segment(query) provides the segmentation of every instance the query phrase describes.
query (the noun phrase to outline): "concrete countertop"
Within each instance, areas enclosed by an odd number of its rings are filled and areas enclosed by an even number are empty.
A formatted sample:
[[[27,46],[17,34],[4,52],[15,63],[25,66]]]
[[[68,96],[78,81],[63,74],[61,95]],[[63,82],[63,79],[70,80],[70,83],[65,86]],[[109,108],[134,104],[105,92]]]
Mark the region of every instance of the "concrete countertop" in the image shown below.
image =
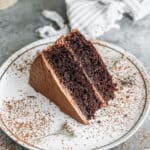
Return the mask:
[[[34,0],[30,1],[24,0],[19,0],[14,6],[6,10],[0,11],[0,65],[12,54],[17,50],[30,43],[39,39],[37,35],[34,31],[37,27],[47,24],[49,24],[49,21],[45,19],[41,16],[41,11],[44,9],[50,9],[55,10],[61,14],[66,19],[65,10],[65,4],[63,0]],[[140,60],[142,61],[147,69],[147,70],[150,75],[150,60],[149,62],[150,56],[150,15],[137,22],[133,22],[130,18],[126,17],[120,22],[121,26],[121,30],[112,30],[101,37],[102,40],[116,44],[122,47],[136,56]],[[149,117],[144,124],[136,134],[127,141],[119,146],[112,150],[137,150],[150,149],[150,114]],[[0,150],[26,150],[15,143],[11,140],[0,130]]]

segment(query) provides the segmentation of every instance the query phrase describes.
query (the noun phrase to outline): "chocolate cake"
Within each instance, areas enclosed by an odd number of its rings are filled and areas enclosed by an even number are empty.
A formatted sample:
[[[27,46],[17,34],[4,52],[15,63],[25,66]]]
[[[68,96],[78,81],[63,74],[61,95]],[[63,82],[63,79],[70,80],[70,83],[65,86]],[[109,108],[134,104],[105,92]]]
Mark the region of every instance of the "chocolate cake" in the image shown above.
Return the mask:
[[[87,41],[81,33],[76,30],[74,30],[67,35],[68,36],[63,36],[58,39],[55,44],[42,51],[36,58],[31,66],[29,82],[35,90],[41,93],[47,97],[60,107],[61,110],[72,117],[78,121],[82,123],[87,124],[89,119],[94,118],[95,111],[101,107],[107,105],[107,101],[114,98],[115,85],[112,81],[112,77],[107,70],[105,65],[102,59],[90,41]]]
[[[86,40],[82,34],[76,30],[74,30],[68,34],[64,39],[64,41],[68,47],[72,50],[72,52],[80,63],[87,75],[90,79],[92,83],[96,88],[104,100],[107,101],[114,98],[114,94],[115,86],[112,81],[112,77],[108,71],[101,57],[97,52],[95,48],[91,42]]]

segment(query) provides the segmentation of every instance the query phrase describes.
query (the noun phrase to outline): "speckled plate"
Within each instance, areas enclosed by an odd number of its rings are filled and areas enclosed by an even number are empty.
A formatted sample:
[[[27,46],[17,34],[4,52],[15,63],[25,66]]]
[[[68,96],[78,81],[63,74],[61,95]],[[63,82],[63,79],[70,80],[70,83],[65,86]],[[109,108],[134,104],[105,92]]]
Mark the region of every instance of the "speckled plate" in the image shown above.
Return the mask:
[[[38,52],[52,43],[52,41],[46,40],[40,40],[25,47],[18,51],[7,60],[2,66],[0,70],[0,126],[3,131],[15,141],[23,146],[32,150],[68,150],[72,149],[75,150],[107,149],[111,148],[120,144],[132,136],[142,124],[148,114],[150,107],[150,80],[142,64],[133,56],[117,46],[100,41],[93,41],[96,48],[103,58],[109,70],[113,76],[114,82],[116,82],[118,90],[115,94],[115,99],[109,102],[109,106],[98,110],[96,114],[95,119],[90,121],[90,125],[83,125],[77,122],[76,121],[60,111],[58,107],[46,98],[35,91],[28,83],[29,71],[30,65]]]

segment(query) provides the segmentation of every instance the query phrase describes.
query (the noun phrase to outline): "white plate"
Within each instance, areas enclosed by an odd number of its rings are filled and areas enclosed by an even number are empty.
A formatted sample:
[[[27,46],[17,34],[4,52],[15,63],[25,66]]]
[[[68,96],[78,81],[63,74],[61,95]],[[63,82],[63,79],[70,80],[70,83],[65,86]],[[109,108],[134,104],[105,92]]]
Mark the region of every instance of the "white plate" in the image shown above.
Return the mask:
[[[116,97],[115,99],[109,102],[109,106],[101,109],[97,111],[95,119],[90,121],[90,125],[82,125],[60,111],[58,107],[42,95],[34,91],[34,90],[28,83],[29,71],[30,65],[37,53],[40,51],[52,42],[48,40],[40,40],[25,47],[18,51],[3,64],[0,70],[0,126],[3,131],[15,141],[23,146],[32,150],[47,150],[78,149],[82,150],[83,149],[89,150],[94,149],[108,149],[120,144],[132,136],[142,124],[148,114],[150,107],[150,87],[149,78],[143,66],[135,57],[116,46],[103,42],[97,41],[93,41],[98,51],[102,56],[109,69],[113,76],[115,82],[117,82],[118,91],[115,93]],[[62,132],[62,126],[67,123],[68,130],[74,135],[68,135],[68,132]]]

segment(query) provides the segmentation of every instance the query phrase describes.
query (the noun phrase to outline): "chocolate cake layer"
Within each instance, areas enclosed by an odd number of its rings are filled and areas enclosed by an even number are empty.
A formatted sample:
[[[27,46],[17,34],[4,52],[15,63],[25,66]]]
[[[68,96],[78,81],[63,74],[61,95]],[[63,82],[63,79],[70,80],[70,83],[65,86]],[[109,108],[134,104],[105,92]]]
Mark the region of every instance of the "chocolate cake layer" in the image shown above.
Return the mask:
[[[78,62],[75,60],[73,55],[67,49],[64,45],[59,45],[55,44],[54,46],[50,47],[50,50],[44,51],[43,52],[46,59],[50,65],[51,65],[57,76],[63,85],[67,88],[79,107],[82,112],[86,117],[88,119],[90,119],[94,117],[94,114],[96,110],[100,108],[100,102],[97,98],[91,86],[83,72],[83,71]]]
[[[66,46],[70,48],[77,59],[78,60],[85,71],[90,79],[91,79],[94,85],[105,100],[107,101],[114,98],[115,85],[112,80],[112,77],[107,70],[106,66],[103,61],[99,54],[97,52],[95,48],[90,41],[87,41],[84,37],[79,31],[75,30],[71,32],[64,38],[64,42],[66,43]]]

